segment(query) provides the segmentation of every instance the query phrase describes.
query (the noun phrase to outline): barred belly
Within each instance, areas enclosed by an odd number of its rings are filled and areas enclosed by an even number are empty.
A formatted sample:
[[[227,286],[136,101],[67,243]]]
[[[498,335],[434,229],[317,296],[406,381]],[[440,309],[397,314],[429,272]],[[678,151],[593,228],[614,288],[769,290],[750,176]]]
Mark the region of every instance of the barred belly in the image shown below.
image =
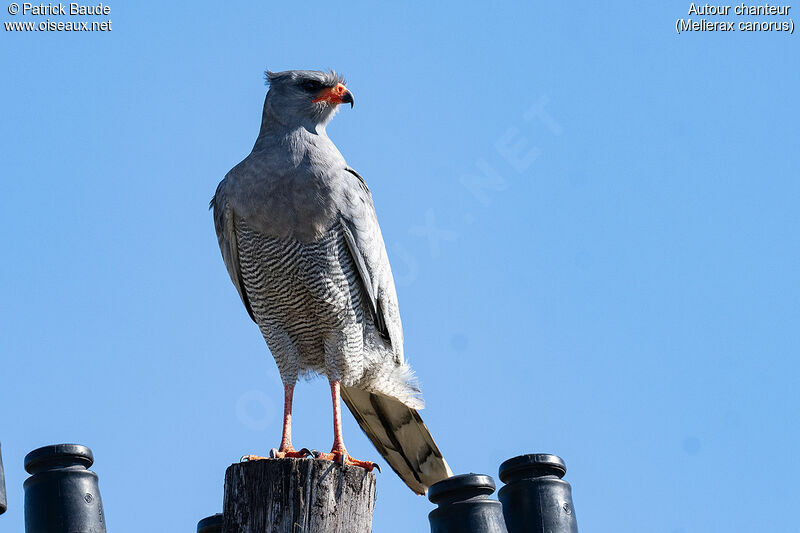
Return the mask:
[[[293,383],[301,373],[315,372],[348,382],[359,380],[363,371],[364,316],[362,294],[357,271],[341,229],[338,224],[316,242],[307,243],[292,239],[280,239],[259,234],[241,222],[237,225],[237,233],[240,267],[244,287],[257,323],[275,359],[284,382]]]

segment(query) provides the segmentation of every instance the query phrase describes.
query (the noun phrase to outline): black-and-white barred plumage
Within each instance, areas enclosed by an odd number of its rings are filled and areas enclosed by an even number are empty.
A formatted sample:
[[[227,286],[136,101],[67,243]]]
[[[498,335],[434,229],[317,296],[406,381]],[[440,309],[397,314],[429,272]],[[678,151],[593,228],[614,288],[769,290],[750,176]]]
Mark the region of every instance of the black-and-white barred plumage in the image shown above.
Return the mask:
[[[338,224],[315,242],[306,243],[293,239],[283,239],[261,235],[244,224],[237,231],[242,277],[247,295],[256,321],[277,361],[282,376],[294,376],[308,372],[325,374],[336,368],[336,374],[327,377],[340,380],[347,386],[355,384],[362,376],[366,333],[372,325],[369,315],[365,318],[357,270],[352,260],[343,234]]]

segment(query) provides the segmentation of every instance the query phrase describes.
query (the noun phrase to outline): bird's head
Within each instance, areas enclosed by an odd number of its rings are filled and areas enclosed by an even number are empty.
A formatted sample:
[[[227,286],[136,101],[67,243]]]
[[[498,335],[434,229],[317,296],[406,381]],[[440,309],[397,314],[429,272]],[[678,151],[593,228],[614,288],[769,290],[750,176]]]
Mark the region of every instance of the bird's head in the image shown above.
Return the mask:
[[[286,126],[295,126],[307,124],[324,125],[331,119],[338,109],[339,104],[354,104],[353,94],[345,87],[344,78],[332,71],[327,72],[302,70],[276,72],[266,71],[266,78],[270,87],[265,104],[265,112],[267,107],[279,122]]]

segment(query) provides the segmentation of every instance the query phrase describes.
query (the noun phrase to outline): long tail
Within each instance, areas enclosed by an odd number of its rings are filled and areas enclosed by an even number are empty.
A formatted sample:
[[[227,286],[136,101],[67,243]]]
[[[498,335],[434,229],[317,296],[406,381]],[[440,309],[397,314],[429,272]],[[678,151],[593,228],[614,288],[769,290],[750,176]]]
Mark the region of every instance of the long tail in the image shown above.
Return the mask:
[[[426,426],[417,411],[392,398],[348,387],[341,387],[342,397],[359,424],[378,451],[405,483],[417,494],[424,494],[429,486],[453,475]]]

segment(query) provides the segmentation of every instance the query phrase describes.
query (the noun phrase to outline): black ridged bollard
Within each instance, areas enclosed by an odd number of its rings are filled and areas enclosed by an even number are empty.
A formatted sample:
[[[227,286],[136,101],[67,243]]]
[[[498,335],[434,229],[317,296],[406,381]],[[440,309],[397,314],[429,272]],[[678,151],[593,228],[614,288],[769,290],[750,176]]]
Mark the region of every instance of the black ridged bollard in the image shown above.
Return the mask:
[[[218,513],[210,516],[199,521],[197,525],[197,533],[222,533],[223,521],[223,513]]]
[[[502,463],[499,470],[499,477],[506,485],[500,489],[498,495],[503,507],[508,533],[578,533],[577,525],[573,504],[570,484],[562,479],[566,472],[565,463],[559,456],[547,454],[528,454],[512,458]]]
[[[504,521],[500,502],[489,498],[496,488],[491,476],[471,473],[452,477],[433,484],[428,491],[428,499],[439,506],[428,514],[432,533],[507,533]]]
[[[106,528],[97,475],[88,469],[93,463],[93,454],[88,447],[75,444],[61,444],[42,447],[31,452],[24,458],[25,470],[32,475],[24,482],[25,498],[25,533],[106,533]]]
[[[4,474],[2,458],[2,447],[0,443],[0,516],[7,510],[7,503]]]

